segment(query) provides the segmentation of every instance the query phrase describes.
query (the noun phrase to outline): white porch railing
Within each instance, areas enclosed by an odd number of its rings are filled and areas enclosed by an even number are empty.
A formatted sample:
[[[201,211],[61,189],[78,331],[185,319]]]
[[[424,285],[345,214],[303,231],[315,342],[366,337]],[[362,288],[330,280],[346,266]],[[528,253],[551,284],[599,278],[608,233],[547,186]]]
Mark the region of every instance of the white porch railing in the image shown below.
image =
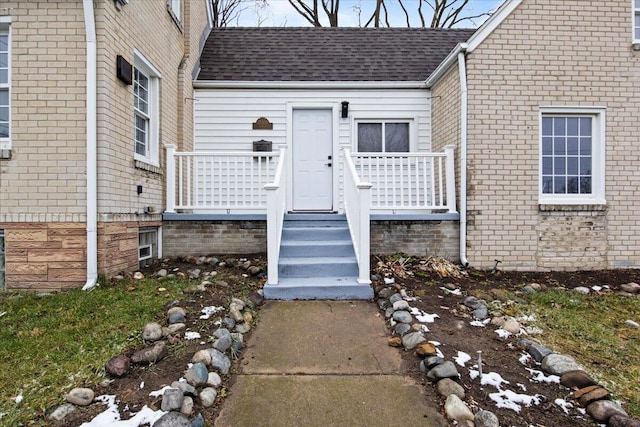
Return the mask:
[[[267,280],[269,284],[278,285],[278,264],[284,217],[286,210],[287,177],[286,158],[286,149],[282,148],[280,153],[275,174],[273,181],[265,185],[264,188],[267,192]]]
[[[356,173],[363,180],[372,184],[371,197],[371,208],[375,210],[446,210],[451,213],[456,212],[454,153],[454,146],[446,146],[444,153],[351,153],[348,157],[352,159]]]
[[[167,201],[166,212],[174,212],[179,209],[194,211],[202,210],[221,211],[253,210],[264,211],[267,205],[267,193],[263,190],[266,184],[273,182],[281,154],[256,152],[226,152],[222,153],[200,152],[176,152],[176,145],[167,145]]]
[[[344,203],[345,211],[353,243],[359,270],[358,283],[370,283],[370,209],[372,184],[360,180],[350,152],[347,148],[345,152],[344,193]]]

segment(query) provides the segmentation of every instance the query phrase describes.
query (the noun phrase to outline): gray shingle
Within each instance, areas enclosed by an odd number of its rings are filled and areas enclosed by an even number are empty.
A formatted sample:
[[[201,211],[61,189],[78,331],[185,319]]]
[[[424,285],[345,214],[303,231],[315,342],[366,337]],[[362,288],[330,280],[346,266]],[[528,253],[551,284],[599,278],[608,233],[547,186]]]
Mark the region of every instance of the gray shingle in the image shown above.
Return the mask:
[[[212,31],[205,45],[201,58],[201,72],[196,80],[261,81],[418,81],[426,79],[456,45],[467,40],[475,30],[471,29],[376,28],[220,28]]]

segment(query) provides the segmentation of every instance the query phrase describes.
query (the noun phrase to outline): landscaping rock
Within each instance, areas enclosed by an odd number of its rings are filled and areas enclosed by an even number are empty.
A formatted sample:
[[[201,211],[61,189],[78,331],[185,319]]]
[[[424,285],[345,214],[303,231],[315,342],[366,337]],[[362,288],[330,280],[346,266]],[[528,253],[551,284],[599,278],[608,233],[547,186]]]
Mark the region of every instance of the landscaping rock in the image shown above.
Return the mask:
[[[474,421],[474,416],[472,412],[468,407],[459,397],[454,394],[447,396],[444,408],[445,412],[447,418],[454,421],[461,422],[466,420],[469,421]]]
[[[390,303],[393,305],[394,303],[402,300],[402,295],[399,293],[393,293],[389,298]]]
[[[227,333],[229,334],[224,335],[219,338],[214,342],[213,347],[223,353],[225,352],[231,347],[232,343],[232,338],[230,333]]]
[[[578,400],[578,402],[581,406],[586,407],[591,403],[600,400],[607,398],[609,395],[608,391],[602,387],[598,387],[588,392],[583,394]]]
[[[66,396],[66,402],[79,406],[86,406],[90,405],[93,401],[95,395],[93,390],[86,388],[73,388]]]
[[[498,417],[494,413],[485,410],[481,410],[475,414],[474,421],[475,427],[498,427],[500,426]]]
[[[405,323],[410,324],[413,320],[413,318],[409,312],[405,311],[395,311],[392,316],[393,320],[397,322]]]
[[[626,320],[625,323],[625,325],[629,326],[636,329],[640,328],[640,324],[632,320]]]
[[[210,350],[206,349],[204,350],[200,350],[195,353],[191,359],[192,363],[202,363],[206,365],[210,365],[211,363],[211,355]]]
[[[191,427],[205,427],[205,421],[202,415],[199,413],[192,421],[191,423]]]
[[[169,388],[164,391],[161,406],[162,411],[173,411],[180,410],[184,399],[184,396],[181,390],[173,388]]]
[[[209,387],[202,390],[199,397],[202,405],[205,407],[209,407],[214,405],[217,394],[216,390],[213,388]]]
[[[158,277],[162,278],[166,277],[168,272],[167,271],[166,269],[160,269],[154,274]]]
[[[392,347],[401,347],[402,345],[402,338],[397,336],[393,336],[395,337],[391,337],[388,341],[388,345]]]
[[[466,307],[468,307],[473,310],[483,307],[486,308],[487,306],[486,302],[477,298],[473,296],[469,296],[465,298],[464,302],[463,302]]]
[[[174,381],[171,385],[171,387],[177,389],[181,390],[184,395],[186,396],[197,397],[198,393],[195,387],[184,381]]]
[[[502,329],[515,335],[519,333],[521,328],[521,326],[519,322],[512,318],[506,320],[504,324],[502,325]]]
[[[577,287],[573,289],[576,292],[583,294],[588,294],[591,292],[590,288],[586,287]]]
[[[133,363],[139,363],[143,364],[154,363],[166,357],[167,353],[167,347],[165,341],[160,341],[151,346],[137,352],[130,358]]]
[[[435,345],[431,343],[427,342],[418,345],[416,349],[416,353],[419,357],[423,357],[434,356],[437,354],[437,349]]]
[[[214,372],[211,372],[208,374],[207,385],[212,387],[217,388],[222,384],[222,380],[218,373]]]
[[[142,336],[143,340],[150,342],[155,342],[162,338],[162,326],[155,322],[150,322],[145,325],[142,332]]]
[[[421,343],[427,341],[422,332],[412,332],[404,335],[401,340],[402,344],[406,350],[411,350]]]
[[[129,372],[130,368],[130,360],[127,356],[123,355],[119,355],[108,360],[105,365],[105,370],[107,374],[112,377],[119,378],[125,376]]]
[[[393,309],[396,311],[405,310],[405,311],[410,309],[410,307],[407,301],[403,300],[402,300],[394,302],[393,305]]]
[[[527,352],[537,363],[541,363],[544,358],[554,352],[552,350],[540,344],[536,343],[531,343],[531,345],[527,347]]]
[[[135,272],[133,275],[133,279],[137,280],[141,280],[145,278],[144,274],[140,272]]]
[[[185,415],[187,416],[191,415],[193,411],[194,403],[193,399],[189,396],[185,396],[183,400],[182,405],[180,408],[180,412]]]
[[[171,314],[168,317],[168,323],[171,324],[176,324],[185,323],[186,321],[186,317],[182,313],[176,312]]]
[[[195,387],[199,387],[205,385],[207,381],[208,377],[208,371],[204,363],[195,363],[189,368],[185,374],[185,379],[187,383]]]
[[[185,309],[181,307],[177,306],[175,306],[168,309],[167,314],[169,317],[170,315],[175,313],[179,313],[186,317],[187,314]]]
[[[618,414],[611,416],[608,422],[608,427],[640,427],[640,420],[636,420],[632,419],[627,416]]]
[[[592,403],[587,406],[587,413],[596,421],[600,423],[605,423],[612,417],[615,415],[629,416],[617,403],[609,400],[600,400]]]
[[[163,337],[167,337],[171,335],[175,334],[187,328],[185,323],[174,323],[176,324],[171,324],[167,327],[163,327],[162,330]]]
[[[436,356],[431,356],[424,359],[425,364],[428,369],[431,369],[438,365],[439,365],[445,362],[445,361],[442,357]]]
[[[241,323],[236,325],[234,329],[239,333],[244,334],[250,331],[251,327],[248,323]]]
[[[450,395],[455,395],[461,399],[465,399],[465,392],[463,387],[459,384],[449,378],[444,378],[437,382],[437,390],[440,395],[446,398]]]
[[[251,292],[248,297],[249,301],[251,301],[255,307],[258,307],[262,305],[264,301],[264,298],[260,293],[256,292]]]
[[[219,351],[215,349],[209,349],[209,351],[211,358],[210,366],[222,374],[227,375],[231,366],[231,362],[227,356]]]
[[[582,370],[572,370],[564,373],[561,377],[560,381],[562,385],[569,388],[573,388],[580,389],[591,386],[597,385],[597,382],[590,377],[587,373]]]
[[[394,326],[394,333],[397,335],[402,336],[407,333],[411,330],[411,326],[409,324],[403,323],[399,323]]]
[[[630,293],[632,294],[636,294],[640,293],[640,284],[635,283],[631,282],[633,283],[624,284],[620,286],[620,289],[624,292]]]
[[[191,423],[188,418],[184,415],[178,412],[168,412],[157,420],[151,427],[192,427]]]
[[[54,421],[61,421],[67,416],[75,411],[77,407],[70,403],[66,403],[57,407],[47,418],[48,419]]]
[[[488,309],[486,306],[482,306],[473,310],[472,317],[475,319],[479,320],[483,320],[487,319],[489,315],[488,313]]]
[[[459,378],[459,373],[456,367],[453,362],[449,361],[445,361],[445,362],[432,368],[427,374],[427,377],[430,381],[435,382],[445,378]]]
[[[558,375],[560,376],[565,373],[569,371],[583,369],[571,357],[559,354],[550,354],[543,359],[541,366],[543,370],[549,374]]]

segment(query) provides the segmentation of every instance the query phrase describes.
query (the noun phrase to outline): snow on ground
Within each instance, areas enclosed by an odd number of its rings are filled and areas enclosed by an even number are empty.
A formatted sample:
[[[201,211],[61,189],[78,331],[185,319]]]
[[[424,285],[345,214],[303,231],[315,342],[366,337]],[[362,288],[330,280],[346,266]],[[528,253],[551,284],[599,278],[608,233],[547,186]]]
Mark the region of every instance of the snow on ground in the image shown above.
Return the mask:
[[[490,323],[490,319],[486,319],[482,321],[478,320],[471,321],[470,324],[471,326],[480,327],[484,327]]]
[[[471,360],[471,356],[464,352],[460,351],[459,350],[456,357],[454,357],[454,361],[460,366],[464,367],[467,362]]]
[[[170,386],[166,386],[162,388],[162,389],[150,392],[149,395],[149,396],[154,397],[158,397],[163,395],[165,391],[166,390],[171,388]]]
[[[528,366],[528,362],[532,360],[532,358],[528,353],[524,353],[519,357],[519,361],[522,365],[527,366]]]
[[[529,395],[516,393],[507,389],[499,389],[498,392],[489,394],[489,398],[496,402],[496,406],[499,408],[511,409],[518,413],[522,410],[522,405],[528,407],[532,405],[538,405],[543,402],[544,396],[540,395]]]
[[[199,319],[208,319],[214,314],[215,314],[220,311],[225,311],[224,307],[220,306],[221,307],[211,306],[207,306],[209,307],[205,307],[200,311],[204,314],[199,317]]]
[[[193,340],[201,338],[201,336],[198,332],[194,332],[188,331],[189,332],[185,332],[184,337],[187,340]]]
[[[545,375],[545,373],[541,371],[529,368],[524,368],[532,375],[530,381],[538,383],[544,382],[545,383],[560,383],[560,377],[555,375]]]
[[[445,292],[445,294],[452,294],[457,296],[461,296],[462,294],[462,293],[460,289],[450,290],[444,287],[439,288]]]
[[[562,409],[565,413],[565,414],[569,414],[569,410],[573,408],[574,406],[573,404],[563,399],[558,398],[554,400],[554,403]]]
[[[440,318],[437,314],[429,314],[418,309],[419,308],[412,307],[411,309],[411,313],[416,319],[417,320],[422,323],[434,323],[436,318]]]
[[[511,336],[512,334],[509,332],[503,329],[498,329],[494,332],[501,338],[507,338]]]
[[[115,395],[103,395],[96,398],[96,400],[107,405],[107,409],[95,417],[89,422],[81,424],[81,427],[138,427],[145,424],[153,425],[157,420],[166,413],[160,410],[154,411],[145,405],[138,413],[133,414],[133,417],[126,420],[121,420],[120,414]]]

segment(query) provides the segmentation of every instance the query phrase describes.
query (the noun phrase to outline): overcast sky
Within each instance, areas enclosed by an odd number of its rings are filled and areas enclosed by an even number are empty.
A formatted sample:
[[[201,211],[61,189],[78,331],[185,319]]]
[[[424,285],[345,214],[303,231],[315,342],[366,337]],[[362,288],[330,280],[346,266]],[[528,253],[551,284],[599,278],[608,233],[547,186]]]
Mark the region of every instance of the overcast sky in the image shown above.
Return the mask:
[[[310,24],[295,11],[287,0],[268,0],[268,8],[256,10],[252,5],[243,11],[237,24],[241,26],[251,26],[274,27],[286,26],[290,27],[301,26],[310,26]],[[375,0],[340,0],[339,25],[343,27],[352,27],[363,26],[372,14],[375,7]],[[497,9],[503,0],[471,0],[467,6],[465,15],[476,15],[491,10]],[[390,24],[395,27],[406,27],[405,16],[397,0],[386,0]],[[421,26],[417,10],[419,0],[402,0],[410,16],[410,22],[413,27]],[[478,27],[483,23],[485,18],[466,21],[458,27]],[[428,6],[423,5],[423,13],[427,22],[430,18]],[[361,22],[359,25],[357,9],[361,10]]]

